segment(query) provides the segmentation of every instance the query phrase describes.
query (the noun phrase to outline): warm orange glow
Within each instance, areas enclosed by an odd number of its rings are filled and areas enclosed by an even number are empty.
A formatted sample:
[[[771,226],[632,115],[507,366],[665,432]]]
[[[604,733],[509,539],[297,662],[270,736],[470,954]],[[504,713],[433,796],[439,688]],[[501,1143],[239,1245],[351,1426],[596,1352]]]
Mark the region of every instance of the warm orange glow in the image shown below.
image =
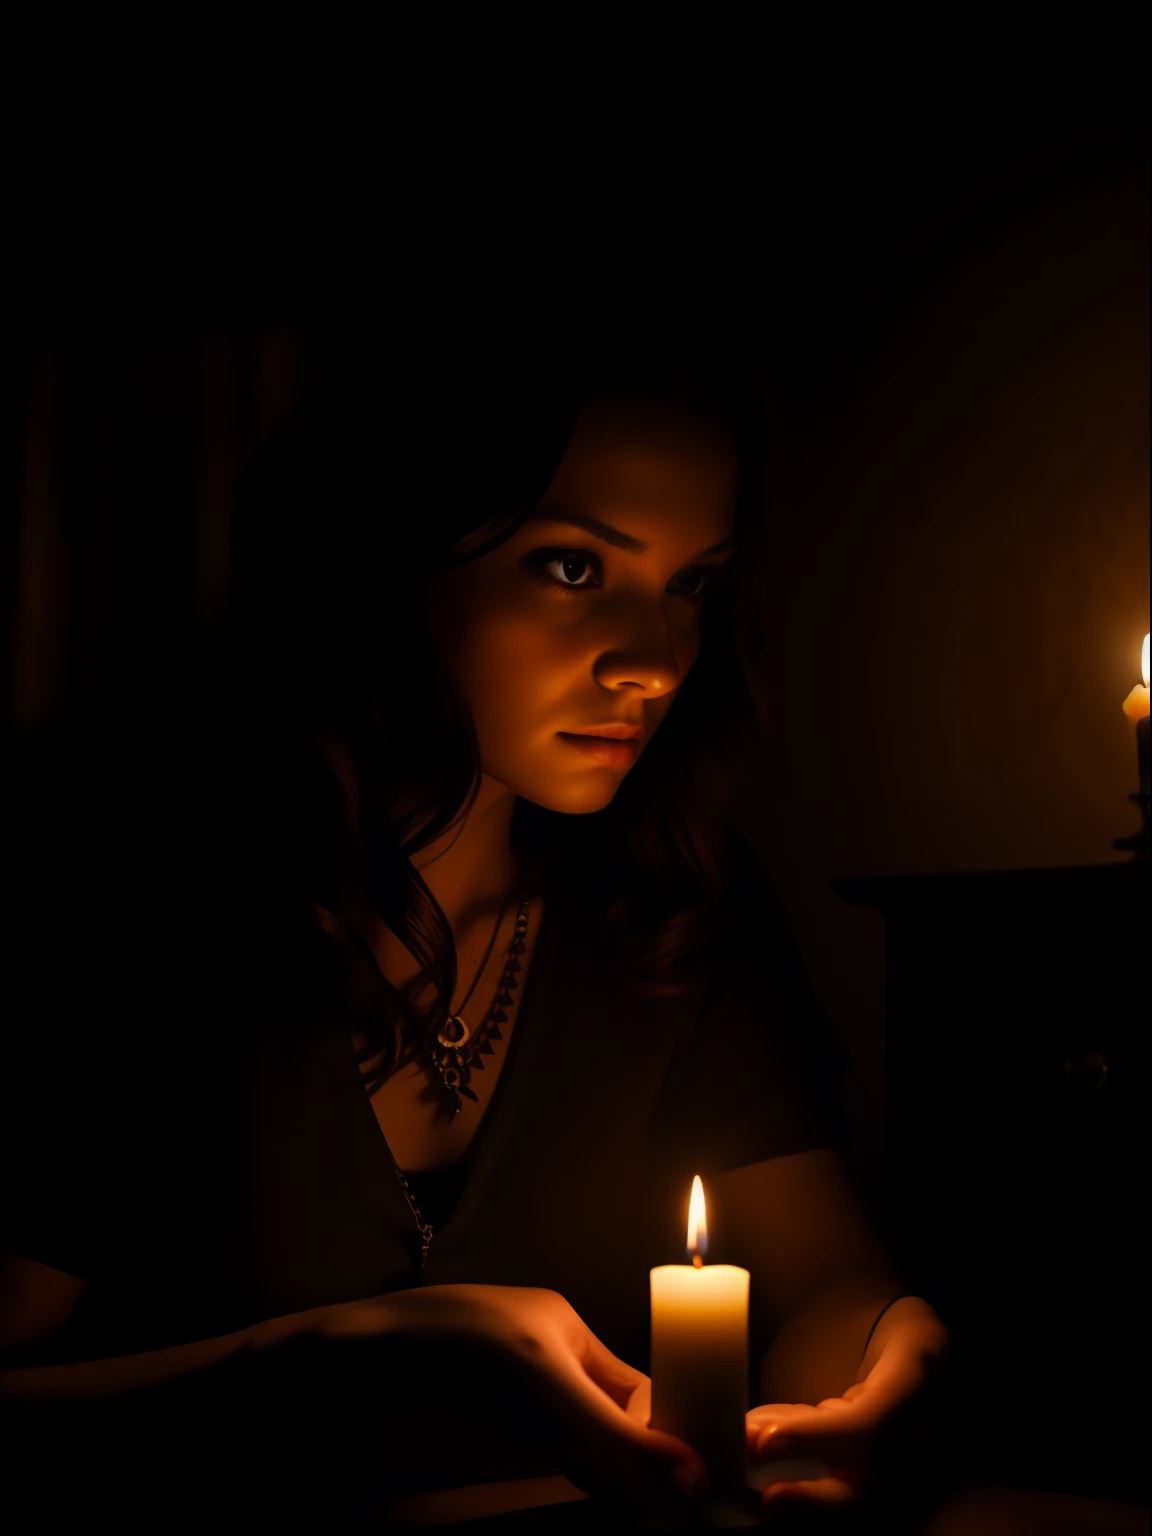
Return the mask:
[[[687,1246],[689,1254],[698,1256],[707,1252],[707,1228],[704,1194],[700,1176],[696,1175],[693,1180],[689,1209],[687,1235]]]
[[[1149,635],[1145,635],[1143,643],[1141,663],[1144,683],[1135,685],[1123,702],[1123,710],[1128,719],[1134,723],[1150,714],[1149,664]]]

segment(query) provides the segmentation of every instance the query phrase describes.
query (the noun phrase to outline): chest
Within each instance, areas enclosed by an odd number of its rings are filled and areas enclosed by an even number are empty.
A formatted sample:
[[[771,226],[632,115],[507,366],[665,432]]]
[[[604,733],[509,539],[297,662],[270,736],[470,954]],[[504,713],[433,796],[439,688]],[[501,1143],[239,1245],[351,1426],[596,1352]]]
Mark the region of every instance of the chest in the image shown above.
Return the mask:
[[[520,1003],[533,961],[542,913],[542,900],[529,903],[528,926],[510,1003],[501,1009],[508,1017],[499,1027],[501,1038],[491,1040],[491,1054],[477,1053],[470,1059],[471,1075],[468,1085],[477,1099],[463,1098],[460,1113],[453,1116],[447,1108],[448,1094],[438,1074],[432,1066],[409,1064],[391,1076],[370,1098],[380,1132],[399,1167],[414,1172],[445,1166],[464,1157],[489,1110],[518,1021]],[[486,963],[487,935],[477,943],[465,943],[458,952],[458,981],[451,1004],[475,1033],[488,1013],[508,963],[509,951],[515,932],[516,912],[511,910]],[[380,957],[383,972],[396,987],[408,984],[417,973],[410,953],[383,945]],[[364,1062],[360,1070],[366,1074],[375,1063]],[[470,986],[472,990],[466,1006],[461,1006]],[[353,1037],[358,1048],[364,1042]]]

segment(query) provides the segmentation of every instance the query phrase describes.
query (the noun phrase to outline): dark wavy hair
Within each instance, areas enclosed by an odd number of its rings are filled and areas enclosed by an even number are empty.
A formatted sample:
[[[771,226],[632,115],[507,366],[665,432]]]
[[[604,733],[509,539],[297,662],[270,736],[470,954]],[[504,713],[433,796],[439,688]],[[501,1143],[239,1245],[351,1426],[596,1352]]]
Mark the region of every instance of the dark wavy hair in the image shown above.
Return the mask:
[[[236,505],[231,599],[204,672],[223,752],[221,794],[234,813],[221,823],[253,878],[235,877],[232,900],[271,891],[304,926],[294,954],[310,954],[367,1041],[361,1060],[382,1059],[367,1084],[372,1092],[444,1025],[456,983],[456,954],[450,925],[412,861],[421,849],[462,822],[480,789],[480,753],[471,714],[425,636],[419,613],[424,586],[435,571],[478,558],[515,534],[540,501],[560,462],[582,403],[597,395],[628,396],[685,407],[730,429],[738,454],[737,548],[718,593],[702,606],[700,654],[657,732],[607,808],[575,817],[519,800],[511,832],[521,888],[546,894],[556,884],[595,916],[601,935],[637,992],[682,994],[706,969],[732,870],[751,857],[736,828],[741,802],[754,790],[767,713],[757,681],[756,593],[749,579],[765,514],[761,388],[753,365],[723,343],[546,348],[496,369],[490,356],[454,360],[381,384],[351,346],[329,340],[314,349],[315,386],[245,468]],[[381,975],[369,938],[381,919],[422,966],[424,1007]],[[254,922],[257,903],[248,902],[241,922]]]

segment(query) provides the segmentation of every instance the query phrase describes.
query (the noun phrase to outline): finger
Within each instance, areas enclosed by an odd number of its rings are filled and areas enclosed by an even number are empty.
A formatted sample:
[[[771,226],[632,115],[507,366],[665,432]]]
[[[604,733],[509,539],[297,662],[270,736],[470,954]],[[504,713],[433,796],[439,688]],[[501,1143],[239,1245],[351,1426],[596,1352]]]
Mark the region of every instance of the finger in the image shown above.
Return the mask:
[[[837,1474],[835,1469],[827,1463],[813,1457],[797,1457],[761,1463],[749,1469],[746,1480],[748,1485],[761,1492],[773,1484],[820,1480]]]
[[[806,1405],[774,1404],[761,1406],[748,1411],[745,1420],[746,1442],[749,1454],[755,1456],[761,1443],[774,1436],[784,1440],[798,1423],[802,1427],[810,1411]]]
[[[663,1480],[669,1471],[687,1463],[694,1473],[702,1473],[703,1465],[694,1449],[677,1437],[650,1429],[651,1411],[651,1379],[616,1355],[590,1329],[586,1336],[582,1361],[587,1377],[622,1410],[628,1419],[643,1432],[638,1442],[646,1455],[653,1453],[657,1456],[657,1475]]]
[[[839,1398],[824,1399],[816,1405],[783,1403],[762,1405],[746,1413],[745,1423],[750,1435],[754,1432],[761,1436],[772,1433],[799,1435],[824,1432],[831,1424],[854,1430],[874,1427],[883,1419],[883,1405],[873,1397],[851,1399]]]
[[[586,1333],[581,1361],[588,1376],[603,1391],[621,1408],[626,1408],[637,1389],[649,1379],[641,1372],[616,1355],[589,1329]]]
[[[539,1386],[541,1396],[553,1410],[565,1437],[571,1479],[591,1494],[607,1493],[663,1507],[675,1507],[683,1502],[684,1491],[674,1488],[673,1473],[685,1464],[702,1482],[707,1476],[697,1452],[676,1436],[647,1428],[618,1405],[586,1372],[576,1356],[566,1355],[542,1367]]]
[[[860,1490],[852,1480],[842,1475],[835,1475],[815,1480],[805,1480],[775,1484],[766,1489],[762,1497],[762,1507],[783,1503],[806,1503],[832,1507],[855,1503],[860,1498]]]
[[[572,1390],[573,1406],[585,1428],[599,1439],[607,1438],[614,1445],[623,1444],[657,1469],[685,1461],[700,1462],[696,1452],[685,1442],[672,1434],[652,1429],[618,1405],[588,1376],[578,1368],[567,1374]],[[636,1390],[641,1392],[643,1383],[639,1383]]]
[[[651,1414],[651,1383],[649,1378],[645,1377],[633,1393],[625,1405],[625,1410],[629,1417],[645,1427],[650,1426]]]
[[[813,1408],[806,1405],[765,1405],[764,1411],[751,1413],[745,1421],[749,1457],[758,1462],[781,1457],[812,1456],[833,1464],[853,1458],[865,1451],[876,1433],[878,1418],[872,1406],[847,1403],[840,1399],[831,1399]]]
[[[761,1507],[766,1510],[771,1507],[806,1504],[817,1505],[828,1508],[848,1506],[858,1502],[860,1495],[850,1483],[837,1478],[828,1478],[815,1481],[805,1481],[772,1485],[762,1496]]]
[[[867,1455],[874,1436],[873,1430],[854,1430],[829,1427],[819,1432],[810,1432],[800,1436],[771,1436],[756,1446],[751,1458],[759,1465],[770,1465],[773,1460],[789,1460],[800,1457],[813,1458],[833,1465]]]

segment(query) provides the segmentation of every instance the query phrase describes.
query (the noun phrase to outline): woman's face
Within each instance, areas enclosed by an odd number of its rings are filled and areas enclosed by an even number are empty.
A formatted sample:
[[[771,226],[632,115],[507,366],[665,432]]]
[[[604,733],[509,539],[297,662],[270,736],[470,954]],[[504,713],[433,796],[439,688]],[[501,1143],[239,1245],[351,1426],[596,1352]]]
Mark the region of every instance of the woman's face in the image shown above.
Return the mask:
[[[605,807],[659,726],[697,657],[700,644],[701,596],[713,587],[733,536],[737,468],[729,433],[669,407],[604,399],[583,409],[558,471],[533,517],[509,540],[479,559],[435,576],[427,591],[428,628],[473,713],[484,776],[542,807],[566,813],[590,813]],[[622,763],[600,761],[566,738],[612,722],[644,728]],[[567,517],[592,519],[604,526],[597,531],[569,524]]]

